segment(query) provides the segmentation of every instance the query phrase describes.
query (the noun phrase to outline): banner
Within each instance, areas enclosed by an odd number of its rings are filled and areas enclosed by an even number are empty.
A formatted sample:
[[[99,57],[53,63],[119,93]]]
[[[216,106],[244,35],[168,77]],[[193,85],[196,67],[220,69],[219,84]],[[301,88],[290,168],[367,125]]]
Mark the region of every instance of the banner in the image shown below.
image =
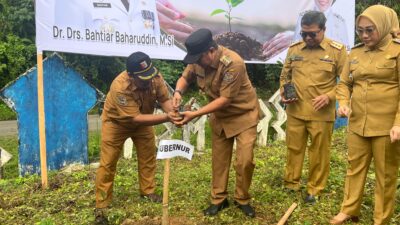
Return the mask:
[[[308,10],[316,10],[324,12],[327,18],[327,25],[326,36],[344,44],[349,48],[353,46],[354,34],[355,0],[207,0],[195,1],[181,0],[36,0],[36,39],[38,51],[54,51],[111,56],[127,56],[136,51],[144,51],[153,58],[179,60],[183,59],[186,53],[184,42],[188,35],[196,29],[205,27],[211,29],[217,43],[232,49],[248,62],[257,63],[274,63],[284,59],[289,45],[295,41],[299,40],[300,22],[302,15]]]
[[[158,150],[157,153],[157,159],[163,159],[172,158],[177,156],[181,156],[186,158],[191,161],[194,150],[194,147],[191,145],[181,140],[161,140],[159,144]]]

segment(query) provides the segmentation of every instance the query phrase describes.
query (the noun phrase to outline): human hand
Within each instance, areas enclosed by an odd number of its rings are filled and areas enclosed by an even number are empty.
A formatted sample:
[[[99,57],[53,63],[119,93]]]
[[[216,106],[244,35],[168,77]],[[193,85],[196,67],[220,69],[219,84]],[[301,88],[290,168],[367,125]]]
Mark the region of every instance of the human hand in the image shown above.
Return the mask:
[[[390,131],[390,138],[392,143],[396,142],[396,141],[400,140],[400,126],[393,126]]]
[[[281,102],[285,104],[290,104],[297,101],[298,99],[299,98],[286,99],[284,96],[284,92],[283,87],[280,92]]]
[[[312,99],[312,104],[315,111],[318,111],[329,104],[330,100],[328,96],[329,95],[324,94],[322,95],[315,97],[317,98]]]
[[[347,106],[339,106],[337,112],[340,117],[348,117],[350,113],[350,108]]]
[[[294,36],[294,32],[292,31],[286,31],[277,34],[271,39],[265,42],[263,46],[263,55],[268,59],[278,54],[290,46]]]
[[[180,93],[176,91],[175,91],[173,95],[172,102],[172,104],[173,110],[178,111],[182,101],[182,97]]]
[[[175,123],[177,126],[181,126],[186,124],[196,117],[196,112],[194,111],[184,111],[179,113],[183,118],[182,120],[178,121]]]
[[[177,122],[181,121],[183,118],[184,117],[180,115],[178,111],[171,111],[167,113],[167,114],[169,121],[175,124]]]
[[[177,21],[180,19],[182,19],[186,17],[186,15],[180,11],[175,8],[168,0],[157,0],[156,5],[159,20],[161,28],[170,34],[174,35],[174,38],[179,41],[183,41],[195,30],[191,26],[184,23]]]
[[[186,17],[186,14],[185,14],[177,9],[175,8],[173,4],[168,1],[170,0],[157,0],[157,4],[158,3],[169,9],[170,9],[171,13],[170,15],[176,19],[182,19]]]

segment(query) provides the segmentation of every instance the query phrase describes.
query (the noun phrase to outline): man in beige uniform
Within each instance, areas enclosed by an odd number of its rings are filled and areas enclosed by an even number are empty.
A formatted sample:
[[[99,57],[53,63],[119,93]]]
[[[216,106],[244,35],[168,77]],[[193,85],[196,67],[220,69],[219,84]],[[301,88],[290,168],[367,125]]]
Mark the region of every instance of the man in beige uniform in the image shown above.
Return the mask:
[[[124,143],[127,138],[131,138],[135,145],[137,151],[140,195],[154,202],[161,202],[162,198],[155,193],[156,148],[155,143],[155,135],[152,125],[163,123],[172,119],[166,114],[153,115],[154,107],[157,100],[165,112],[172,112],[172,106],[167,88],[162,77],[152,63],[148,55],[141,52],[135,52],[128,57],[127,62],[127,70],[119,74],[112,83],[106,99],[102,116],[102,138],[100,158],[100,166],[97,171],[96,180],[96,222],[101,223],[106,220],[104,210],[111,202],[114,177],[116,173],[116,166]]]
[[[319,195],[326,185],[329,172],[330,150],[330,145],[335,117],[335,95],[336,79],[340,74],[346,61],[347,53],[345,47],[341,44],[324,37],[325,25],[326,19],[323,13],[316,11],[310,11],[303,15],[301,24],[303,41],[298,42],[291,45],[288,52],[281,75],[280,80],[282,102],[288,104],[286,109],[287,115],[286,141],[288,150],[286,167],[284,179],[285,186],[292,190],[299,190],[303,162],[308,139],[310,136],[311,144],[308,148],[309,154],[309,175],[307,185],[307,194],[305,201],[309,203],[315,203],[315,196]],[[298,98],[294,99],[285,99],[283,85],[290,82],[295,86]]]
[[[236,173],[236,187],[234,196],[236,205],[248,216],[255,217],[255,211],[250,205],[250,196],[248,191],[250,186],[255,165],[253,161],[253,150],[257,132],[256,128],[259,118],[259,108],[256,93],[248,77],[243,59],[233,51],[218,45],[213,41],[211,31],[207,29],[200,29],[191,34],[185,42],[188,53],[183,61],[188,64],[184,71],[182,77],[178,80],[174,94],[173,103],[174,107],[179,107],[182,93],[190,83],[196,81],[200,89],[204,91],[209,100],[208,104],[196,111],[188,111],[180,113],[184,118],[179,124],[184,124],[196,117],[211,113],[210,120],[212,131],[212,178],[211,203],[210,207],[203,211],[206,216],[216,215],[219,211],[228,206],[227,195],[227,189],[228,177],[233,150],[233,142],[237,140],[235,169]]]

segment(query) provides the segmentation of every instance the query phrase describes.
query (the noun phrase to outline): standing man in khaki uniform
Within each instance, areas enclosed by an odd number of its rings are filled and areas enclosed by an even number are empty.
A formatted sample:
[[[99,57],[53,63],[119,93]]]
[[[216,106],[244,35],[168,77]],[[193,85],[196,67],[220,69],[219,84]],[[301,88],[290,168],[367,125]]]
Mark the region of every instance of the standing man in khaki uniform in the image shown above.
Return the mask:
[[[116,166],[124,143],[127,138],[131,138],[135,145],[137,152],[140,194],[143,197],[155,202],[162,202],[161,196],[155,194],[156,151],[154,130],[152,125],[160,124],[171,120],[173,115],[171,102],[167,88],[162,77],[152,63],[148,55],[142,52],[135,52],[128,57],[126,66],[127,70],[119,74],[114,80],[107,95],[102,116],[102,138],[100,158],[100,166],[97,171],[96,180],[96,222],[101,224],[107,222],[104,209],[111,203],[114,177],[116,173]],[[172,112],[169,114],[165,114],[153,115],[154,107],[157,101],[165,112]]]
[[[351,50],[348,62],[341,76],[337,91],[337,98],[339,102],[338,115],[349,117],[349,123],[347,140],[348,150],[348,166],[344,191],[344,196],[341,208],[341,212],[330,221],[331,224],[342,224],[349,220],[357,221],[360,211],[365,183],[369,167],[373,158],[375,173],[375,190],[374,194],[375,204],[373,220],[375,225],[390,224],[398,224],[399,221],[390,221],[394,210],[396,194],[396,185],[400,160],[400,76],[400,39],[393,39],[392,35],[396,35],[399,24],[396,13],[389,8],[382,5],[375,5],[366,9],[356,20],[356,31],[362,43],[358,44]]]
[[[182,95],[190,83],[196,81],[200,89],[204,91],[209,100],[208,104],[196,111],[188,111],[180,113],[184,118],[179,124],[184,124],[196,117],[210,113],[210,123],[212,130],[212,176],[211,205],[203,212],[207,216],[212,216],[228,206],[227,193],[228,176],[233,152],[233,142],[237,140],[235,168],[236,172],[235,204],[249,217],[255,217],[255,211],[250,205],[250,197],[249,190],[255,165],[253,161],[253,149],[255,144],[257,132],[256,128],[259,118],[259,107],[256,93],[248,77],[243,59],[236,53],[222,46],[218,46],[213,40],[211,31],[207,29],[199,29],[190,35],[185,43],[188,53],[183,61],[188,64],[177,84],[173,99],[173,107],[179,107]]]
[[[309,157],[309,175],[307,185],[307,195],[304,202],[311,203],[315,203],[316,198],[325,187],[327,182],[329,171],[331,137],[333,130],[333,125],[335,118],[335,95],[336,79],[341,73],[346,60],[347,54],[345,47],[341,44],[324,37],[326,18],[322,12],[314,11],[310,11],[304,14],[301,23],[303,41],[292,44],[289,49],[280,78],[281,94],[282,102],[287,104],[287,115],[286,140],[288,152],[284,181],[286,187],[292,190],[299,190],[303,162],[309,136],[312,144],[308,147]],[[298,98],[289,99],[285,99],[283,86],[287,83],[294,84]]]

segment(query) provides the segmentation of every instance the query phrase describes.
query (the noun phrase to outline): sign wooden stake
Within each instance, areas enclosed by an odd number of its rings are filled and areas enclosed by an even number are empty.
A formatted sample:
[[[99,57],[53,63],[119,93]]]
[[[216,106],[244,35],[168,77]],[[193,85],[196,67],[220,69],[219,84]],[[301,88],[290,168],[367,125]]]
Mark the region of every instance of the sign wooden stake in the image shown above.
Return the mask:
[[[38,112],[39,133],[40,153],[41,173],[42,185],[42,189],[46,189],[48,187],[47,168],[46,145],[45,122],[44,98],[44,94],[43,69],[43,57],[42,52],[38,52],[37,55],[37,78]]]
[[[162,221],[162,225],[169,225],[169,215],[168,210],[169,202],[168,204],[169,186],[170,167],[170,159],[166,159],[165,162],[164,167],[164,171],[163,190],[163,210]]]

